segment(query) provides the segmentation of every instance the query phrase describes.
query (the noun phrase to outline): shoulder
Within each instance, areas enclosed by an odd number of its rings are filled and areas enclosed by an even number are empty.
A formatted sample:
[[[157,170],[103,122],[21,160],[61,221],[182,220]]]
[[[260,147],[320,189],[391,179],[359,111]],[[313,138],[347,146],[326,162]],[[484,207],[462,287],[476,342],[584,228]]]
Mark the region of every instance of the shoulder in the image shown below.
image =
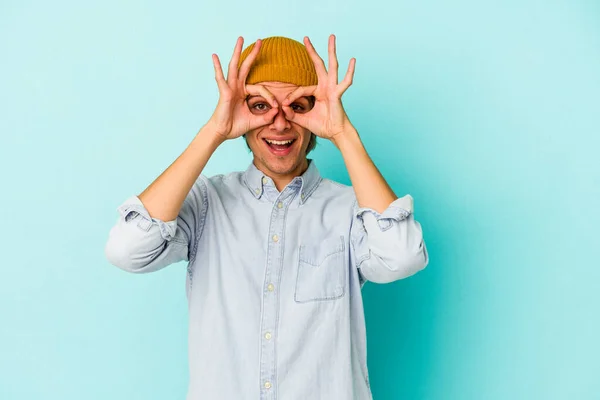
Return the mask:
[[[331,179],[326,178],[322,178],[321,182],[319,186],[320,189],[329,191],[341,195],[351,195],[355,193],[352,186],[340,183]]]
[[[238,191],[241,186],[245,186],[244,175],[243,171],[236,171],[225,174],[218,174],[210,176],[203,174],[201,174],[195,184],[204,185],[208,192],[219,192],[217,193],[225,192]]]
[[[343,184],[334,180],[323,177],[316,191],[320,196],[324,196],[334,198],[340,201],[340,202],[352,205],[356,202],[356,198],[354,190],[352,186]]]
[[[330,190],[335,190],[341,192],[339,193],[350,191],[352,190],[352,186],[343,184],[339,182],[326,178],[322,178],[321,181],[320,186],[322,186]]]

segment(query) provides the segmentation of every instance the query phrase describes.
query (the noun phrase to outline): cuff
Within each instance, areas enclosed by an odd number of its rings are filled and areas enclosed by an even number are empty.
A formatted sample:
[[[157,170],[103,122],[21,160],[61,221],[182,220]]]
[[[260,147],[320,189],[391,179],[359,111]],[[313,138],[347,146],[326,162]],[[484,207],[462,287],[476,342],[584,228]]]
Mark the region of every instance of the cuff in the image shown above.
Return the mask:
[[[158,225],[162,238],[168,241],[172,239],[175,235],[177,227],[177,220],[165,222],[161,220],[151,217],[141,201],[137,196],[131,196],[116,209],[126,223],[138,219],[137,226],[145,231],[149,231],[152,225]]]
[[[414,201],[411,195],[406,195],[395,200],[381,214],[375,210],[366,207],[357,209],[356,216],[362,220],[365,213],[369,213],[375,217],[381,230],[384,231],[388,229],[392,226],[392,221],[399,222],[409,217],[413,213],[414,207]]]

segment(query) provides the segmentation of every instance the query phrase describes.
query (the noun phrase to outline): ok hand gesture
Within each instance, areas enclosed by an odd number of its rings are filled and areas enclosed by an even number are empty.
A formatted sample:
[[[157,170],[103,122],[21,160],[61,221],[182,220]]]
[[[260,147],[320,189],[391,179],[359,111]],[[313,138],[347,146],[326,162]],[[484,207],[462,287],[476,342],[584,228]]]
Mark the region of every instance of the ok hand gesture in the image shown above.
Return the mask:
[[[304,37],[304,43],[316,69],[318,80],[318,86],[301,86],[289,94],[282,104],[287,119],[300,125],[322,138],[333,140],[341,133],[352,126],[342,105],[341,96],[352,83],[356,61],[355,57],[351,59],[344,79],[338,85],[338,62],[336,54],[335,35],[329,35],[328,54],[329,67],[327,71],[323,60],[317,53],[308,37]],[[315,96],[315,103],[313,108],[308,112],[300,114],[295,112],[290,106],[296,99],[305,96]]]
[[[258,55],[262,42],[259,38],[252,51],[238,69],[238,65],[243,45],[243,38],[239,37],[237,41],[233,55],[228,67],[227,79],[225,79],[219,59],[216,53],[212,55],[215,72],[215,77],[219,90],[220,96],[217,107],[210,119],[209,123],[217,134],[221,136],[224,140],[236,138],[251,130],[272,122],[279,109],[275,97],[263,85],[249,85],[245,84],[251,66]],[[247,95],[260,95],[270,103],[272,107],[269,112],[258,115],[251,113],[246,103]]]

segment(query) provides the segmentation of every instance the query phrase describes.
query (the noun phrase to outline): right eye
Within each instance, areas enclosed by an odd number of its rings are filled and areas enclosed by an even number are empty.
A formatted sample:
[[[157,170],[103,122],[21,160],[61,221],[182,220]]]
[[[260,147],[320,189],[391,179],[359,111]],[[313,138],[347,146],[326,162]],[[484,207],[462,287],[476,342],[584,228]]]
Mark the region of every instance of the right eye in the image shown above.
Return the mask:
[[[256,103],[250,108],[253,110],[259,112],[263,112],[268,111],[269,107],[268,104],[264,103]]]

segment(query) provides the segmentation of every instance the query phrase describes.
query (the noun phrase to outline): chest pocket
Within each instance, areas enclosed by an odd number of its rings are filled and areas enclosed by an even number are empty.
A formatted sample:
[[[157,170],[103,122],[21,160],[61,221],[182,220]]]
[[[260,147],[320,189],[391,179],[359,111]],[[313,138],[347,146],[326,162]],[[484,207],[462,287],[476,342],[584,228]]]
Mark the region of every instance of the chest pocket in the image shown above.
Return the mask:
[[[300,245],[299,251],[297,275],[294,299],[300,303],[315,301],[333,300],[341,297],[345,294],[346,277],[345,246],[343,236],[327,239],[317,244]]]

